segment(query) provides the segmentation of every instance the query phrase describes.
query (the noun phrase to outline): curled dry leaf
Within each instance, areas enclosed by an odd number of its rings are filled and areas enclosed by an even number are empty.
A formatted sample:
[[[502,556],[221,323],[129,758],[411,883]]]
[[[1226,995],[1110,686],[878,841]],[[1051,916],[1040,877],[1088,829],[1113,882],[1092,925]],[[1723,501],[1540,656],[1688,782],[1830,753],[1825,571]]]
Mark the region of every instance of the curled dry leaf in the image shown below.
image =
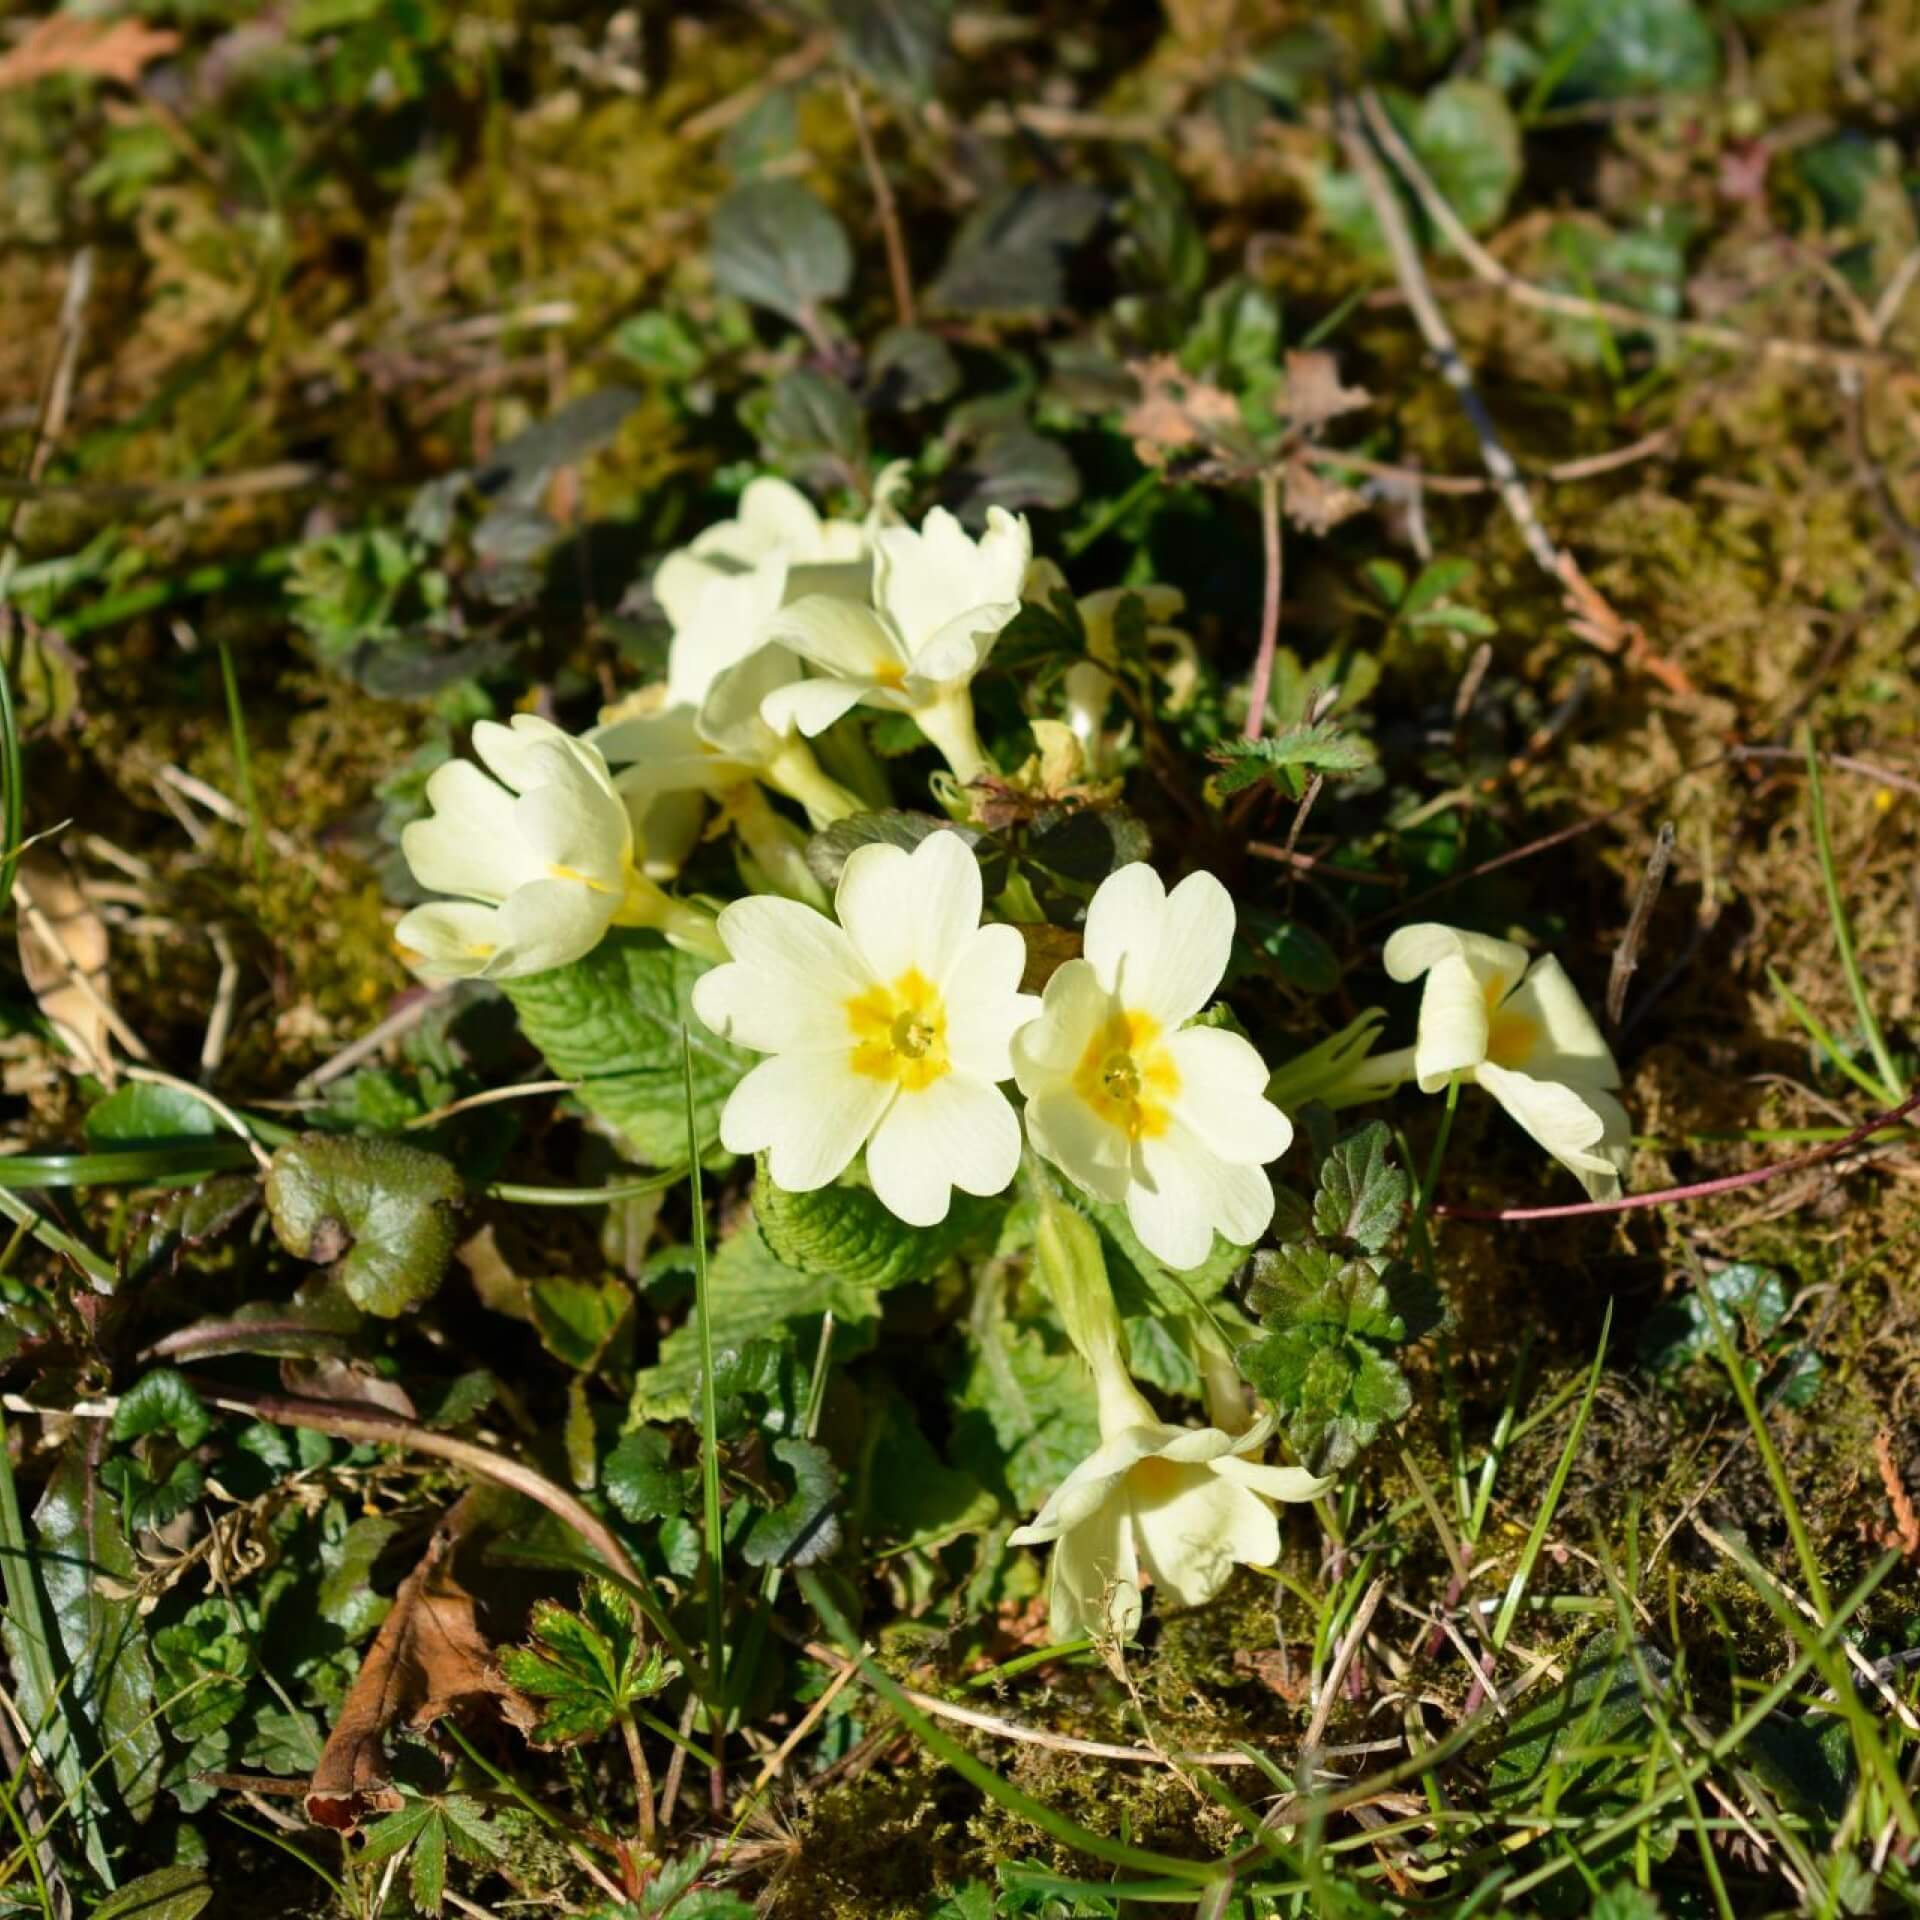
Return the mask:
[[[1224,389],[1188,375],[1173,355],[1163,354],[1132,362],[1130,369],[1139,383],[1140,397],[1123,418],[1122,429],[1133,436],[1136,455],[1147,465],[1162,466],[1170,453],[1198,447],[1212,447],[1221,434],[1238,428],[1241,421],[1239,402]]]
[[[537,1709],[495,1670],[493,1650],[479,1629],[473,1597],[455,1576],[452,1563],[459,1543],[481,1517],[482,1495],[471,1491],[444,1517],[420,1562],[396,1592],[394,1604],[366,1656],[308,1784],[305,1806],[310,1821],[344,1833],[355,1832],[369,1814],[397,1811],[404,1802],[392,1785],[385,1738],[393,1726],[422,1731],[444,1717],[497,1713],[525,1733],[537,1723]]]
[[[1282,410],[1294,427],[1312,430],[1337,416],[1371,405],[1372,396],[1366,389],[1342,384],[1334,356],[1322,350],[1290,351],[1286,357],[1286,377]]]
[[[26,982],[42,1012],[76,1056],[76,1065],[112,1084],[114,1076],[109,1042],[113,1026],[108,981],[109,942],[106,927],[87,899],[67,862],[49,850],[27,853],[19,862],[15,883],[15,903],[19,910],[19,951]]]
[[[148,65],[179,47],[179,34],[169,30],[151,28],[138,19],[105,20],[60,13],[32,23],[22,40],[0,59],[0,92],[55,75],[89,76],[134,87]]]
[[[1289,520],[1306,532],[1323,534],[1366,507],[1366,498],[1357,490],[1324,477],[1302,450],[1297,449],[1288,459],[1285,471],[1284,507]]]

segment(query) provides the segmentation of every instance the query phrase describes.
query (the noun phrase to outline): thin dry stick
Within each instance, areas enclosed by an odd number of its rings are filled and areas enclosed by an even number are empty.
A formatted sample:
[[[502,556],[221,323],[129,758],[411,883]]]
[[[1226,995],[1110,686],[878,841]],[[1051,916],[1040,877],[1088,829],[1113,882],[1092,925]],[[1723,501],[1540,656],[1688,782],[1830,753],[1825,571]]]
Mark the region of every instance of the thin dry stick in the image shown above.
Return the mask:
[[[1249,709],[1242,735],[1249,741],[1259,740],[1264,728],[1277,644],[1281,606],[1284,556],[1280,522],[1280,475],[1273,470],[1260,475],[1260,506],[1264,559],[1264,583],[1261,625],[1254,670],[1249,693]]]
[[[302,1078],[294,1089],[296,1095],[309,1096],[347,1073],[395,1039],[404,1036],[447,1002],[453,990],[448,987],[436,987],[419,994]]]
[[[240,975],[239,965],[231,940],[223,926],[214,921],[208,928],[209,939],[220,965],[214,1001],[204,1034],[199,1063],[202,1076],[211,1078],[221,1066],[230,1035]]]
[[[901,1695],[920,1711],[1007,1739],[1091,1758],[1163,1765],[1178,1763],[1197,1766],[1234,1767],[1255,1764],[1244,1752],[1232,1751],[1162,1754],[1149,1748],[1088,1740],[1031,1727],[903,1686]],[[858,1672],[845,1655],[823,1643],[808,1641],[803,1649],[808,1656],[834,1667]]]
[[[1617,303],[1587,298],[1538,286],[1517,275],[1490,254],[1467,229],[1435,185],[1370,88],[1359,95],[1369,128],[1403,176],[1433,223],[1475,276],[1517,302],[1536,310],[1628,328],[1744,354],[1758,354],[1806,365],[1865,369],[1886,364],[1894,357],[1878,349],[1858,349],[1750,333],[1712,323],[1675,319]]]
[[[1563,574],[1561,551],[1540,520],[1515,462],[1504,446],[1434,296],[1398,200],[1350,104],[1343,104],[1339,116],[1341,137],[1351,163],[1362,182],[1403,291],[1421,333],[1438,362],[1444,379],[1456,394],[1479,443],[1485,465],[1531,556],[1543,571],[1559,580]]]
[[[457,1114],[479,1107],[522,1098],[573,1092],[578,1083],[566,1080],[551,1079],[493,1088],[461,1098],[405,1122],[407,1131],[429,1127]]]
[[[1883,1428],[1876,1433],[1874,1444],[1876,1461],[1894,1518],[1900,1550],[1909,1558],[1920,1557],[1920,1519],[1893,1452],[1893,1434],[1891,1428]]]
[[[74,255],[58,319],[58,352],[41,407],[41,417],[26,475],[29,482],[38,484],[64,431],[85,330],[85,312],[93,283],[93,251],[85,246]]]
[[[1854,757],[1823,751],[1819,756],[1824,765],[1865,777],[1910,794],[1920,795],[1920,779]],[[1800,749],[1739,744],[1730,749],[1728,757],[1736,761],[1786,761],[1804,770],[1806,756]]]
[[[911,274],[895,197],[883,169],[856,82],[850,73],[842,71],[841,84],[873,195],[882,231],[897,316],[901,326],[914,326],[916,316]]]
[[[14,905],[35,935],[65,970],[67,980],[76,987],[124,1050],[140,1062],[150,1060],[151,1054],[145,1044],[97,989],[86,971],[75,959],[56,927],[33,899],[22,882],[16,878],[13,888]]]
[[[1481,1209],[1439,1204],[1431,1208],[1432,1214],[1485,1221],[1519,1222],[1617,1213],[1721,1194],[1762,1184],[1782,1175],[1804,1171],[1844,1156],[1877,1132],[1905,1119],[1920,1103],[1919,1091],[1898,1106],[1862,1124],[1841,1140],[1767,1167],[1690,1185],[1624,1196],[1611,1200],[1541,1208]]]
[[[1381,1576],[1374,1581],[1363,1597],[1335,1653],[1326,1678],[1321,1687],[1309,1725],[1301,1746],[1300,1778],[1309,1782],[1313,1770],[1312,1761],[1331,1715],[1333,1705],[1350,1666],[1371,1625],[1388,1585],[1387,1576]]]
[[[1661,825],[1622,939],[1613,958],[1605,999],[1605,1010],[1609,1024],[1617,1028],[1622,1018],[1627,990],[1639,962],[1640,950],[1674,850],[1676,833],[1672,820]]]

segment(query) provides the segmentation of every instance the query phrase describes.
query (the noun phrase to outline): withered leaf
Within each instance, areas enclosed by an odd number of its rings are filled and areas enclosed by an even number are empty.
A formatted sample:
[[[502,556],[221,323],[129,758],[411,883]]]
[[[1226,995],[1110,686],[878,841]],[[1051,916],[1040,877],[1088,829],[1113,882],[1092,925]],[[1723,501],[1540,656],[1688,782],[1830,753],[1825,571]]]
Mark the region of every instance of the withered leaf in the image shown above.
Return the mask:
[[[66,860],[44,848],[21,857],[15,879],[15,901],[19,908],[19,951],[26,982],[42,1012],[76,1056],[76,1065],[113,1084],[108,977],[109,942],[105,924],[90,904]]]
[[[1188,375],[1174,356],[1166,353],[1130,363],[1139,386],[1140,397],[1122,419],[1122,428],[1133,437],[1136,455],[1147,465],[1163,466],[1169,453],[1197,447],[1212,447],[1222,433],[1238,429],[1241,419],[1239,402],[1222,388]]]
[[[0,59],[0,90],[19,87],[56,74],[81,75],[114,81],[130,87],[137,84],[146,66],[179,47],[179,34],[169,30],[151,28],[138,19],[105,20],[58,13],[32,23],[22,40]]]
[[[1286,380],[1282,410],[1295,427],[1312,429],[1336,417],[1371,404],[1372,396],[1363,388],[1342,385],[1334,356],[1322,350],[1290,351],[1286,357]]]
[[[1288,519],[1303,530],[1320,535],[1365,508],[1365,497],[1354,489],[1330,480],[1320,473],[1303,451],[1296,450],[1286,463],[1284,505]]]
[[[477,1491],[466,1494],[442,1520],[420,1562],[396,1592],[393,1606],[365,1658],[309,1782],[305,1802],[309,1820],[343,1833],[354,1833],[370,1814],[398,1811],[404,1800],[392,1785],[385,1738],[392,1727],[421,1731],[443,1718],[499,1714],[524,1733],[537,1724],[538,1712],[494,1667],[494,1651],[479,1629],[473,1597],[455,1576],[452,1563],[460,1541],[481,1517],[483,1496]]]

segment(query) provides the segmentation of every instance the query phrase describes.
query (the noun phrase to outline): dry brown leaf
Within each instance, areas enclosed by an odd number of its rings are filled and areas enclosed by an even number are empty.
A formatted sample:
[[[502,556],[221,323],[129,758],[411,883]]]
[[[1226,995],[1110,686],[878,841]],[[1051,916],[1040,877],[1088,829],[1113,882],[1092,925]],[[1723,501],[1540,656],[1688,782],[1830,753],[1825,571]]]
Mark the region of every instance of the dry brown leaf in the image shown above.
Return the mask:
[[[1289,458],[1285,472],[1284,508],[1289,519],[1303,530],[1321,535],[1366,507],[1365,497],[1353,488],[1328,480],[1302,452],[1297,451]]]
[[[530,1732],[539,1717],[533,1705],[495,1670],[493,1649],[479,1629],[473,1597],[456,1579],[451,1564],[460,1541],[481,1516],[483,1495],[469,1492],[443,1519],[420,1562],[397,1591],[392,1608],[364,1660],[308,1784],[305,1805],[310,1821],[343,1833],[355,1832],[370,1813],[397,1811],[404,1802],[393,1786],[384,1743],[392,1727],[423,1730],[442,1718],[498,1713],[523,1732]]]
[[[178,48],[181,36],[170,30],[150,28],[137,19],[107,20],[61,13],[34,22],[20,42],[0,59],[0,91],[20,87],[53,75],[84,75],[135,87],[147,65]]]
[[[1291,351],[1286,356],[1285,399],[1281,410],[1294,426],[1311,429],[1345,413],[1371,405],[1372,396],[1365,388],[1343,386],[1334,357],[1323,350]]]
[[[286,1357],[280,1363],[281,1382],[289,1394],[341,1404],[371,1406],[408,1420],[418,1419],[418,1410],[410,1395],[399,1382],[383,1378],[363,1362],[338,1355],[323,1354],[311,1357]]]
[[[16,873],[15,900],[19,908],[19,951],[26,982],[46,1018],[76,1055],[76,1063],[111,1084],[114,1078],[109,1040],[112,1030],[108,981],[109,942],[105,924],[92,908],[66,860],[44,848],[22,856]]]
[[[1140,386],[1140,397],[1123,418],[1122,429],[1133,437],[1136,455],[1147,465],[1164,466],[1168,453],[1200,445],[1211,445],[1220,429],[1238,428],[1241,419],[1238,401],[1225,390],[1187,374],[1173,355],[1159,355],[1130,363],[1130,368]]]
[[[531,1325],[537,1324],[529,1280],[515,1271],[498,1245],[494,1227],[488,1223],[455,1249],[455,1257],[466,1270],[481,1304],[490,1311],[512,1317]]]

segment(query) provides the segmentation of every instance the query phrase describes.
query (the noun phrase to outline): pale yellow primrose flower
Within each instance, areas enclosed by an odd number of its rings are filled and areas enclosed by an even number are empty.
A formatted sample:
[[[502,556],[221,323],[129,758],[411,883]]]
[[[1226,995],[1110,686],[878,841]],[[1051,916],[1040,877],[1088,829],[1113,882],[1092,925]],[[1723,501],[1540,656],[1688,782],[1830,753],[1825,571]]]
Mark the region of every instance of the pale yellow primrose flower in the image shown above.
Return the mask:
[[[1283,1153],[1293,1137],[1289,1119],[1263,1096],[1269,1071],[1250,1041],[1222,1029],[1183,1026],[1209,1002],[1225,971],[1236,924],[1228,890],[1211,874],[1193,873],[1169,894],[1150,865],[1123,866],[1100,885],[1087,912],[1083,958],[1061,965],[1047,985],[1040,1018],[1016,1036],[1012,1054],[1035,1149],[1096,1198],[1125,1206],[1134,1230],[1152,1255],[1174,1268],[1195,1268],[1209,1256],[1215,1229],[1237,1245],[1253,1244],[1271,1221],[1275,1198],[1263,1165]]]
[[[1333,1484],[1300,1468],[1271,1465],[1249,1457],[1264,1449],[1274,1425],[1265,1417],[1243,1432],[1175,1427],[1161,1421],[1134,1385],[1119,1352],[1117,1323],[1112,1338],[1077,1341],[1093,1369],[1099,1405],[1100,1444],[1051,1495],[1034,1521],[1010,1535],[1009,1545],[1054,1545],[1049,1582],[1050,1634],[1056,1643],[1101,1631],[1128,1639],[1138,1628],[1141,1612],[1140,1571],[1143,1564],[1158,1589],[1181,1605],[1200,1605],[1220,1592],[1235,1563],[1268,1566],[1279,1558],[1279,1531],[1272,1501],[1312,1501]]]
[[[616,925],[656,927],[693,951],[714,951],[713,923],[707,916],[670,898],[638,870],[633,828],[600,751],[539,717],[522,714],[508,726],[484,720],[473,727],[473,748],[486,768],[452,760],[432,773],[426,789],[431,815],[406,827],[401,838],[405,857],[421,886],[458,898],[426,904],[404,915],[394,935],[413,969],[425,979],[508,978],[549,970],[583,957]]]
[[[1629,1116],[1612,1093],[1622,1081],[1613,1054],[1556,958],[1544,955],[1529,968],[1526,951],[1514,943],[1430,922],[1398,930],[1386,943],[1383,959],[1389,976],[1404,983],[1426,976],[1410,1067],[1422,1092],[1440,1091],[1456,1074],[1483,1087],[1532,1138],[1579,1179],[1593,1200],[1616,1199],[1631,1152]],[[1405,1057],[1388,1055],[1359,1069],[1377,1076]]]
[[[793,599],[770,621],[766,636],[792,648],[823,676],[794,682],[767,695],[760,713],[776,731],[816,735],[860,703],[910,713],[962,781],[973,779],[987,764],[975,730],[969,687],[1001,631],[1015,614],[1032,552],[1027,520],[990,507],[982,538],[971,540],[951,513],[936,507],[919,528],[881,528],[873,533],[873,605],[820,592]]]
[[[1012,1180],[1020,1154],[1020,1124],[999,1083],[1010,1076],[1009,1041],[1040,1005],[1018,989],[1026,948],[1015,927],[979,924],[984,895],[977,859],[957,834],[936,830],[911,852],[889,845],[865,845],[848,857],[834,900],[839,925],[796,901],[759,896],[724,908],[717,927],[732,961],[703,975],[693,989],[694,1011],[715,1034],[772,1057],[753,1068],[732,1092],[721,1116],[721,1142],[733,1153],[767,1152],[773,1181],[792,1191],[811,1191],[831,1183],[865,1145],[867,1174],[877,1197],[901,1220],[924,1227],[945,1219],[954,1187],[980,1196],[998,1192]]]

